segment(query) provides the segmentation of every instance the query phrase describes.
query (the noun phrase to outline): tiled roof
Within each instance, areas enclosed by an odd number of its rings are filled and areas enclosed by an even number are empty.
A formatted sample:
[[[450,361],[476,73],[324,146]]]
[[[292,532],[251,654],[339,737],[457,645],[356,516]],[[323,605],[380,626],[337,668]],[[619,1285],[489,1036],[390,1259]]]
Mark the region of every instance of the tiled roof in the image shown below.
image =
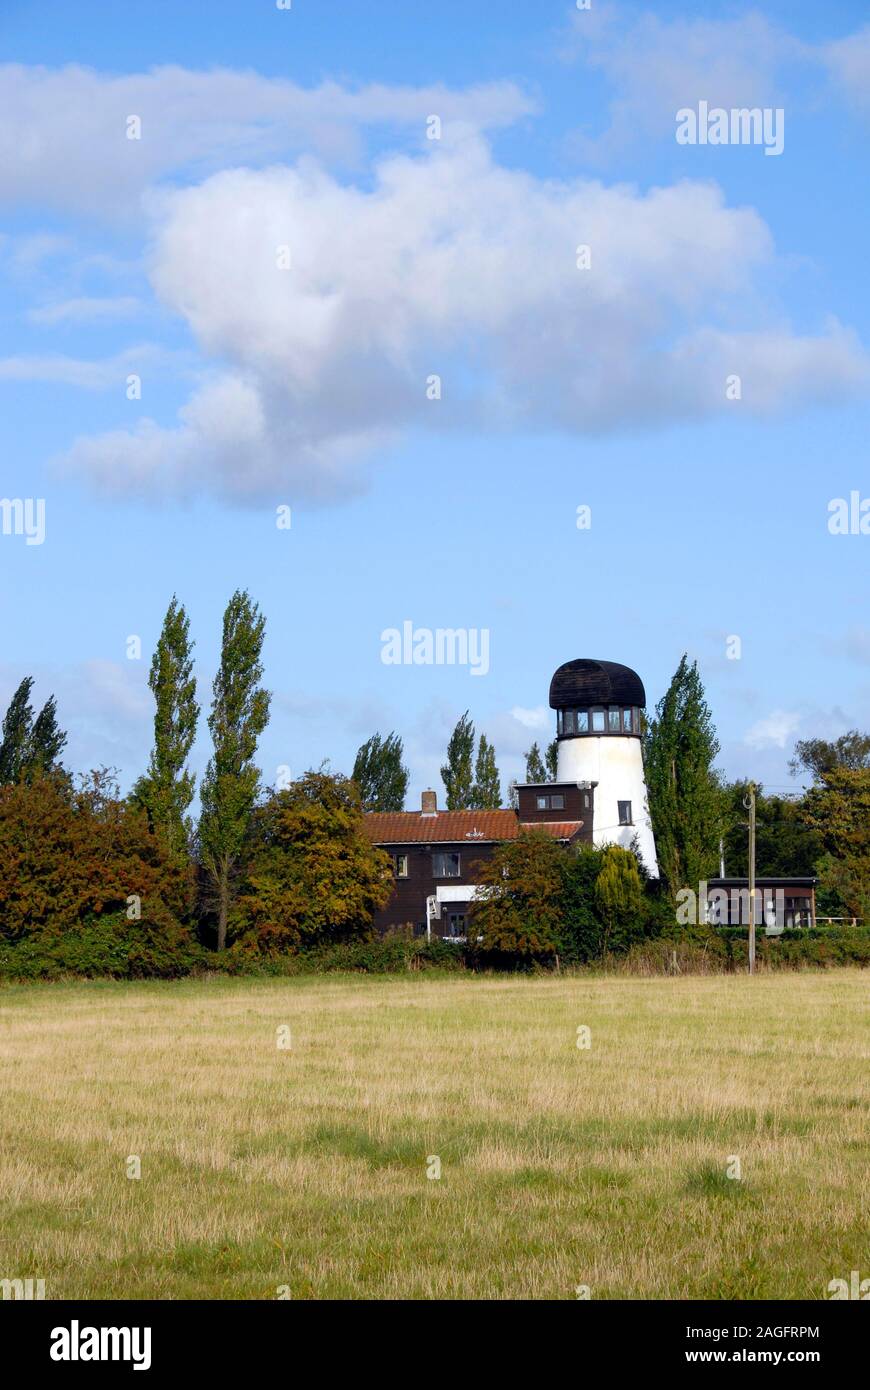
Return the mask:
[[[365,815],[365,829],[371,841],[376,845],[422,843],[497,842],[516,839],[522,831],[541,830],[557,839],[570,840],[582,827],[583,821],[521,823],[513,810],[489,810],[485,811],[443,811],[427,817],[418,812],[372,812]]]

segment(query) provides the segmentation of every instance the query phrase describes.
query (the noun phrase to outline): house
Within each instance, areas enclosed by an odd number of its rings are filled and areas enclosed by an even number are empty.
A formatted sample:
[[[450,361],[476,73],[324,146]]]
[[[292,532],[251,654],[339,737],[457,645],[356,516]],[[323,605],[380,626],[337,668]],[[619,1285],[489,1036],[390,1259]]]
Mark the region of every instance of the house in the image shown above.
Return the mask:
[[[818,882],[816,877],[781,877],[757,877],[755,881],[755,902],[753,916],[759,930],[764,929],[766,935],[778,935],[785,929],[816,926],[815,890]],[[719,877],[710,879],[706,886],[706,921],[718,925],[749,925],[749,887],[747,878]]]
[[[479,883],[478,866],[490,859],[499,844],[515,839],[526,830],[542,830],[566,846],[579,841],[591,842],[595,791],[591,784],[554,782],[543,784],[521,784],[517,789],[518,809],[439,811],[435,790],[423,791],[419,812],[371,812],[365,816],[365,830],[372,842],[391,856],[395,888],[389,903],[375,915],[375,928],[381,932],[411,923],[415,934],[464,939],[469,909]]]

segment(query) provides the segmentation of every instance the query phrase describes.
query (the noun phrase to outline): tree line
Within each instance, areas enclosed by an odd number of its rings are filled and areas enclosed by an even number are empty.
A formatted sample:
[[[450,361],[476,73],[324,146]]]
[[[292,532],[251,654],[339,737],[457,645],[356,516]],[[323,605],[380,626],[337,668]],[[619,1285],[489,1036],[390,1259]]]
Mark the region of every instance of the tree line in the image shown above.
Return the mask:
[[[30,676],[20,682],[3,719],[0,747],[0,967],[4,948],[63,968],[182,974],[207,950],[275,954],[370,935],[373,916],[393,892],[389,858],[364,835],[365,812],[403,810],[409,781],[400,735],[375,733],[358,749],[350,778],[321,766],[284,787],[264,786],[255,755],[271,709],[261,661],[266,621],[248,593],[236,591],[224,611],[220,654],[207,720],[212,747],[200,788],[200,816],[191,815],[197,784],[189,762],[200,716],[189,618],[175,596],[168,606],[147,678],[154,701],[153,742],[146,769],[125,797],[106,768],[76,779],[61,763],[67,741],[53,696],[35,713]],[[716,874],[722,852],[730,875],[746,873],[745,782],[727,783],[715,767],[719,744],[696,663],[683,657],[668,689],[643,727],[643,756],[661,879],[651,882],[636,854],[614,846],[567,851],[537,832],[503,846],[477,876],[485,888],[476,909],[476,936],[483,950],[517,958],[582,959],[668,928],[677,891]],[[792,769],[810,780],[800,796],[773,796],[758,788],[758,874],[820,874],[820,912],[870,921],[870,736],[853,730],[833,741],[810,739],[797,744]],[[503,801],[495,748],[465,711],[452,731],[441,771],[449,810],[499,808]],[[542,751],[535,742],[526,754],[526,780],[538,783],[556,780],[556,740]]]

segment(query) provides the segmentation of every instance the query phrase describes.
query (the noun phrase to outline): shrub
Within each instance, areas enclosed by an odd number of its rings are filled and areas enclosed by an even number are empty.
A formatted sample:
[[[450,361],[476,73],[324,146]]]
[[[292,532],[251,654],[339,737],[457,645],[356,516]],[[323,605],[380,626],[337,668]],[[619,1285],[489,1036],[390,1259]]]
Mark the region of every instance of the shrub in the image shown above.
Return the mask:
[[[744,928],[725,928],[713,933],[702,943],[692,939],[679,940],[663,938],[634,945],[623,956],[608,956],[600,965],[605,971],[635,975],[745,973],[748,968],[748,931]],[[831,930],[806,929],[786,931],[776,938],[759,934],[756,943],[756,965],[761,970],[796,970],[850,965],[870,967],[870,929],[849,927]]]
[[[383,974],[434,969],[455,971],[466,968],[465,952],[460,946],[439,940],[428,941],[397,933],[383,937],[360,941],[328,942],[297,953],[277,952],[255,953],[236,947],[222,953],[209,953],[203,962],[203,968],[233,975],[258,975],[279,976],[344,972]]]

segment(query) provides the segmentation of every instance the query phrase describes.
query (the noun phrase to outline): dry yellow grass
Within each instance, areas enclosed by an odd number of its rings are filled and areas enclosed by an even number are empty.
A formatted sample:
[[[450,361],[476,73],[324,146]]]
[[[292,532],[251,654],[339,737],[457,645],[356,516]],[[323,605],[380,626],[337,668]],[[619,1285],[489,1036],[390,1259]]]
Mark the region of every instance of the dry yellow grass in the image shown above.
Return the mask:
[[[867,1243],[867,974],[844,970],[818,974],[663,979],[525,978],[347,978],[13,987],[0,991],[0,1277],[44,1277],[48,1297],[273,1298],[282,1285],[296,1298],[574,1298],[577,1285],[588,1285],[593,1298],[823,1298],[829,1279],[870,1271]],[[591,1028],[590,1049],[576,1047],[578,1025]],[[141,1158],[141,1179],[127,1178],[128,1156]],[[276,1046],[280,1026],[292,1029],[292,1048]],[[441,1179],[426,1177],[431,1156],[440,1157]],[[743,1178],[725,1175],[736,1156]]]

